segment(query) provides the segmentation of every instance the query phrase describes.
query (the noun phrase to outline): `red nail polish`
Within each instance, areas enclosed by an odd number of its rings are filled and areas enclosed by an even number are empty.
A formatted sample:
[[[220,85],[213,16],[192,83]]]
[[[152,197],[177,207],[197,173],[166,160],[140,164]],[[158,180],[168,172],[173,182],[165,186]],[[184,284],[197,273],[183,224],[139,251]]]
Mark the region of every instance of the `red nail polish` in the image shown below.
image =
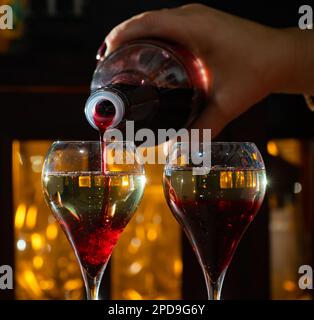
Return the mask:
[[[98,49],[96,57],[97,60],[101,60],[104,57],[106,49],[107,49],[106,43],[104,42],[103,42],[99,49]]]

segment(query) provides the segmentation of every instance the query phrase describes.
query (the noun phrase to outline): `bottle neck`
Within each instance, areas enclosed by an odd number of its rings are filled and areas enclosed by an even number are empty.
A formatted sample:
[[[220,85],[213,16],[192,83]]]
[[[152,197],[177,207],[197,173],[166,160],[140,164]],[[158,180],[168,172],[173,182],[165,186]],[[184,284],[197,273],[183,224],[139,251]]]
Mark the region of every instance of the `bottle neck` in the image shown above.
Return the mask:
[[[111,84],[92,93],[85,105],[85,114],[87,119],[91,126],[100,131],[105,131],[108,129],[119,127],[125,120],[139,121],[148,116],[150,110],[149,106],[153,100],[158,103],[158,90],[156,87],[148,85],[132,85],[124,83],[114,83],[116,84]]]
[[[112,88],[102,88],[92,93],[86,103],[85,108],[85,114],[87,119],[91,126],[100,131],[104,131],[108,129],[117,127],[124,117],[126,101],[121,94]]]

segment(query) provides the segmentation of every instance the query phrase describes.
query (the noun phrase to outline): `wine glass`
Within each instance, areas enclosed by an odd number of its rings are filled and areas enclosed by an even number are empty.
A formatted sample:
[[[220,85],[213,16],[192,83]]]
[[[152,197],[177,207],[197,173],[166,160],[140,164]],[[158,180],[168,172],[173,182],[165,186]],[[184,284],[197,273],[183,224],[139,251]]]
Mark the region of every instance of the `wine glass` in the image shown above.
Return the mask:
[[[42,174],[42,184],[46,201],[66,235],[74,251],[81,269],[87,293],[87,300],[98,300],[99,287],[105,269],[114,247],[124,229],[136,210],[141,200],[144,191],[145,183],[144,169],[133,145],[126,142],[110,142],[102,144],[95,141],[59,141],[53,143],[49,150],[44,163]]]
[[[204,273],[209,300],[219,300],[225,274],[239,242],[246,229],[258,212],[264,197],[266,186],[266,178],[265,169],[262,157],[254,143],[246,142],[213,142],[210,149],[207,144],[200,144],[194,149],[189,148],[187,143],[178,143],[174,145],[168,156],[163,179],[164,191],[167,202],[173,214],[184,230],[193,248]],[[211,166],[200,168],[201,164],[194,164],[193,159],[211,156]],[[193,169],[204,169],[196,175]]]

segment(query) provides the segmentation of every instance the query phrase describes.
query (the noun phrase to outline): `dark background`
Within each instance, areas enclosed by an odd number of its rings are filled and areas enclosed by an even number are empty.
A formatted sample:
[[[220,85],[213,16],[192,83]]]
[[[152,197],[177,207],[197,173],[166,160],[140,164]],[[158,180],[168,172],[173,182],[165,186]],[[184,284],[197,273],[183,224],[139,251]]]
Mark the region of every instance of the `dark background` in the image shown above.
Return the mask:
[[[0,202],[1,219],[0,226],[0,265],[7,264],[14,266],[11,159],[13,139],[25,140],[30,139],[80,139],[85,140],[98,138],[96,133],[88,124],[83,113],[84,104],[88,94],[88,88],[95,65],[95,53],[108,32],[118,23],[142,11],[177,6],[189,3],[189,1],[158,1],[86,0],[81,16],[73,15],[72,1],[59,0],[57,13],[53,16],[47,15],[46,2],[42,0],[32,0],[31,9],[25,19],[24,35],[11,43],[10,51],[0,56],[0,105],[1,118],[0,151],[1,156],[0,169],[1,180],[5,182],[5,189],[1,185]],[[307,109],[302,96],[287,95],[272,95],[230,124],[222,133],[218,140],[241,141],[254,141],[265,156],[266,168],[268,163],[266,144],[269,139],[287,137],[310,139],[314,137],[314,114]],[[227,273],[223,294],[225,299],[270,299],[269,246],[268,215],[267,200],[242,240]],[[299,17],[298,8],[302,2],[290,1],[246,1],[214,0],[200,2],[225,11],[275,27],[297,26]],[[187,240],[183,238],[184,250],[183,297],[189,299],[206,298],[203,276]],[[0,298],[9,299],[14,298],[14,291],[0,291]],[[309,4],[314,1],[305,1]]]

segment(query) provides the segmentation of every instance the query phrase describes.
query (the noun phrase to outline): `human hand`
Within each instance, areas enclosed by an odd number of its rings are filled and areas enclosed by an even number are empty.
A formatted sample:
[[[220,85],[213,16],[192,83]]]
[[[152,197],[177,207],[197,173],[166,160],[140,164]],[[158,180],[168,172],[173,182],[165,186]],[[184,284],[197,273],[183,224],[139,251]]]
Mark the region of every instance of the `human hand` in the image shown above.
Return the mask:
[[[200,58],[213,76],[213,80],[210,86],[211,97],[207,107],[193,125],[194,128],[211,128],[213,136],[217,135],[224,126],[270,93],[276,91],[284,91],[293,60],[294,38],[284,29],[274,29],[198,4],[193,4],[173,9],[165,9],[143,13],[128,20],[115,27],[105,39],[108,54],[116,49],[122,44],[138,38],[161,38],[182,44],[196,56]]]

